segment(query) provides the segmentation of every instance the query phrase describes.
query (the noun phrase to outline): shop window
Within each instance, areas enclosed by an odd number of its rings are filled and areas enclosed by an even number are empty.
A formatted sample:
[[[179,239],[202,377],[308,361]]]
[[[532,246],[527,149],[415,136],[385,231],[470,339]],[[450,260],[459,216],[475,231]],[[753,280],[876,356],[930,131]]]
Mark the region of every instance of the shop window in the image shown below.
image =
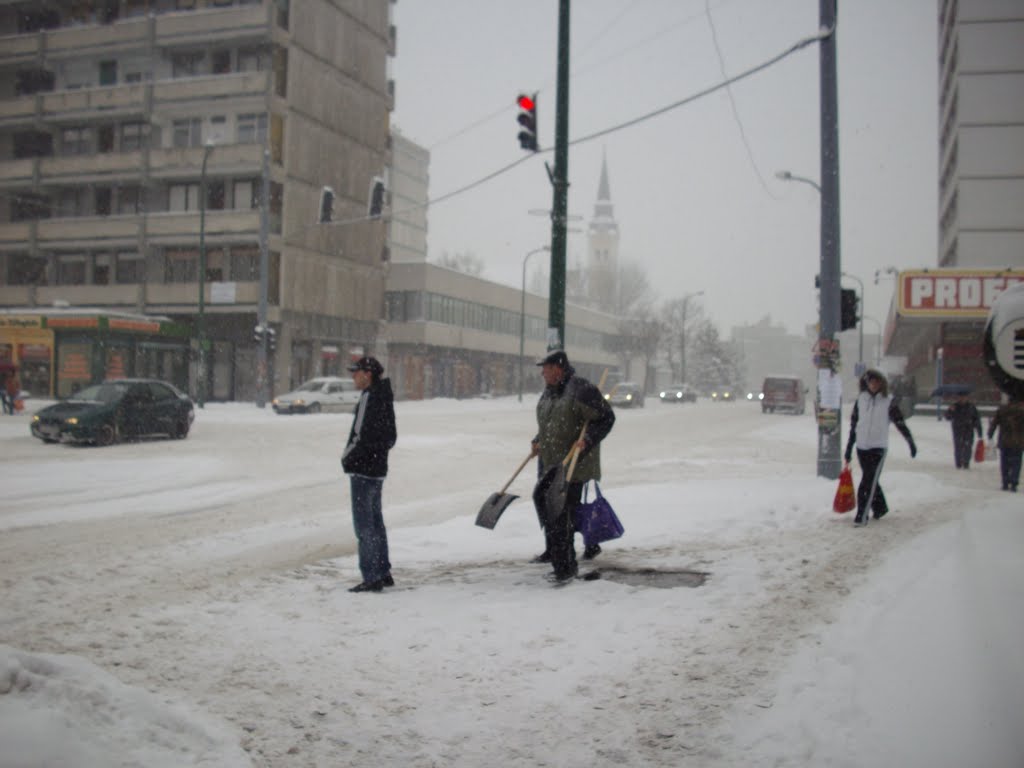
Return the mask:
[[[93,270],[93,276],[92,283],[96,285],[109,285],[111,277],[111,271],[112,255],[108,253],[100,253],[94,255]]]
[[[106,356],[104,376],[105,379],[124,379],[128,374],[130,356],[131,352],[130,348],[123,346],[109,346],[106,351]]]
[[[82,155],[90,152],[90,139],[88,129],[81,126],[64,128],[61,132],[61,146],[63,155]]]
[[[164,280],[168,283],[186,283],[197,282],[198,251],[194,250],[169,249],[164,252],[165,270]]]
[[[121,252],[116,255],[115,274],[115,279],[118,284],[135,284],[144,282],[144,259],[141,254],[134,252]]]
[[[238,115],[236,121],[237,143],[242,144],[248,144],[255,143],[262,144],[266,142],[267,132],[267,115],[264,113]]]
[[[86,254],[61,254],[56,257],[56,284],[61,285],[83,285],[86,281]]]
[[[230,255],[230,280],[243,282],[259,280],[259,248],[254,246],[245,247],[232,247]]]
[[[90,362],[92,349],[92,345],[88,342],[77,343],[61,342],[57,349],[57,396],[61,398],[69,397],[91,383],[92,377]]]
[[[172,145],[176,148],[182,148],[197,147],[201,145],[201,121],[197,118],[178,120],[173,121],[172,126]]]

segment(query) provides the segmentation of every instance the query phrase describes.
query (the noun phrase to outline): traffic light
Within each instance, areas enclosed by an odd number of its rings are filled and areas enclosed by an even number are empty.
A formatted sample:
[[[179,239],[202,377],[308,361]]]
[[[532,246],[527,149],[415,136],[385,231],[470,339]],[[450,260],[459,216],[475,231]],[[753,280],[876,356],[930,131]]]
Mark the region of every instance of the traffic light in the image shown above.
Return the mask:
[[[856,327],[858,323],[858,306],[859,302],[855,289],[841,289],[840,302],[840,331],[844,331]]]
[[[381,215],[385,199],[385,188],[383,180],[379,177],[374,177],[371,181],[368,208],[368,216],[371,218],[377,218]]]
[[[258,345],[262,343],[264,331],[264,327],[260,325],[255,325],[253,333],[253,338],[254,342]]]
[[[519,110],[517,121],[521,127],[518,137],[522,149],[538,152],[536,102],[536,93],[532,96],[525,94],[520,94],[517,99]]]
[[[270,327],[267,327],[266,330],[268,342],[268,346],[270,351],[274,351],[276,348],[276,333],[274,329]]]
[[[332,187],[324,186],[321,191],[320,195],[319,210],[319,223],[331,223],[333,215],[333,206],[335,194]]]

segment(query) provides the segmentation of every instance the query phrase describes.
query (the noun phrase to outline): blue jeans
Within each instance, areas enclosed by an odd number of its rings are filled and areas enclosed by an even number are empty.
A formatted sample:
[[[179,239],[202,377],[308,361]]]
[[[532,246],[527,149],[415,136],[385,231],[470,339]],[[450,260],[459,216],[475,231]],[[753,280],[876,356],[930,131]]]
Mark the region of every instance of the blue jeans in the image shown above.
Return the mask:
[[[390,567],[387,536],[382,513],[382,494],[383,478],[373,478],[352,474],[350,478],[351,495],[354,531],[358,542],[359,565],[363,581],[369,583],[380,581],[390,573]]]

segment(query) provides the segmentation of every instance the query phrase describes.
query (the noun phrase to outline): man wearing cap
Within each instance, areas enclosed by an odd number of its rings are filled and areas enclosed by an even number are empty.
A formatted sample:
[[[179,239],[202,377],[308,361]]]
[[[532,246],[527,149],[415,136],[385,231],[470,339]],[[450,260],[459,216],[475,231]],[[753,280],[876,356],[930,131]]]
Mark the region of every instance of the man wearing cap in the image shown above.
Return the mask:
[[[363,357],[349,367],[356,386],[362,393],[356,409],[348,441],[341,458],[342,469],[350,476],[351,499],[354,529],[358,543],[359,565],[363,581],[349,590],[353,592],[378,592],[394,584],[390,569],[387,535],[382,513],[382,485],[388,469],[388,452],[396,444],[397,434],[390,379],[382,378],[384,368],[374,357]]]
[[[600,479],[600,443],[611,430],[615,420],[614,413],[597,388],[589,381],[576,375],[564,351],[556,350],[538,363],[546,386],[537,405],[538,432],[532,442],[531,455],[539,456],[539,479],[533,494],[536,509],[545,533],[546,551],[534,560],[552,563],[554,580],[564,582],[575,577],[578,569],[574,545],[574,512],[579,503],[585,482]],[[564,503],[560,509],[549,509],[548,491],[560,465],[574,446],[579,454],[571,481],[568,485]]]

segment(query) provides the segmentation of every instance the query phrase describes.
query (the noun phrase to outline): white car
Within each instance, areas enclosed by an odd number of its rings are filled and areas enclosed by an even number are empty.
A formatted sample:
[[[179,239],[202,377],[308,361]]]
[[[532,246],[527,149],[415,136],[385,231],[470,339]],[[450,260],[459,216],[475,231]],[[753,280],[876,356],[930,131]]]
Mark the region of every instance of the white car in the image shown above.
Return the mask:
[[[353,412],[362,394],[356,387],[353,378],[319,377],[307,381],[293,391],[275,397],[271,403],[277,414],[306,413],[319,413],[323,411]]]

